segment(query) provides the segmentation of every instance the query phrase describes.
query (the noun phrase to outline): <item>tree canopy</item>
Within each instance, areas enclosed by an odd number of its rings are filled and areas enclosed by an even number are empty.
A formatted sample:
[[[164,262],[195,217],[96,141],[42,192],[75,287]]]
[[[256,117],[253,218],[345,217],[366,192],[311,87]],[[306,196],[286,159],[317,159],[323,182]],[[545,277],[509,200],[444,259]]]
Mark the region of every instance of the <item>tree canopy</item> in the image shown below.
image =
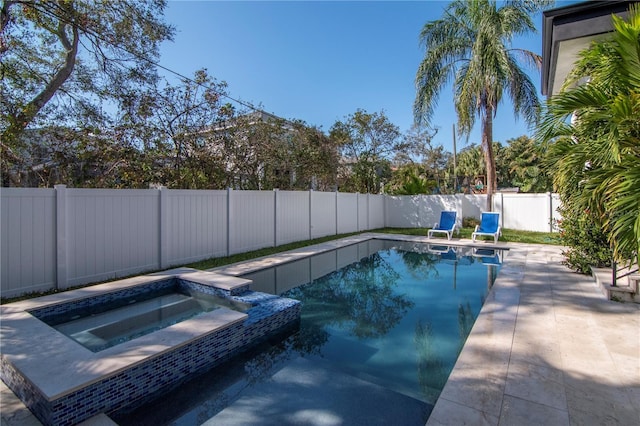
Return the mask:
[[[33,1],[5,0],[0,11],[0,70],[2,77],[0,81],[0,142],[3,171],[21,161],[20,151],[24,143],[20,137],[28,127],[49,125],[86,126],[103,124],[107,118],[104,105],[109,102],[117,107],[142,86],[154,81],[157,77],[154,61],[158,59],[159,46],[162,41],[171,39],[174,29],[163,22],[164,0],[145,0],[121,2],[84,0]]]
[[[535,86],[520,64],[540,66],[541,58],[533,52],[510,47],[514,36],[536,31],[531,15],[553,2],[542,0],[528,1],[518,0],[501,2],[499,8],[496,0],[455,0],[448,5],[441,19],[426,23],[420,34],[420,40],[425,49],[425,56],[418,68],[416,75],[417,94],[414,104],[414,116],[418,123],[432,119],[441,89],[449,82],[454,82],[454,103],[458,119],[458,130],[465,135],[469,134],[477,118],[481,118],[482,138],[481,144],[487,169],[487,209],[491,209],[491,196],[497,185],[493,147],[493,120],[504,93],[511,98],[516,116],[522,116],[531,124],[536,122],[539,103]]]

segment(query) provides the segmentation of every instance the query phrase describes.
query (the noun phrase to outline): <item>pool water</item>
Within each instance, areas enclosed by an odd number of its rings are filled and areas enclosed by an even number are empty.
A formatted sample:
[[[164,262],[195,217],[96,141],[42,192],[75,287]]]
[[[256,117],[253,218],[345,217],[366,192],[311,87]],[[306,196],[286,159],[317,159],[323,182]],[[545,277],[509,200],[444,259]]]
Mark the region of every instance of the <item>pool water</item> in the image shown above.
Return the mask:
[[[230,361],[226,366],[204,374],[179,389],[134,412],[114,417],[119,424],[155,424],[162,419],[171,419],[171,424],[201,424],[219,413],[264,381],[302,357],[313,365],[323,365],[340,374],[399,394],[424,406],[414,424],[424,424],[450,373],[499,270],[502,257],[501,251],[388,241],[378,241],[373,245],[346,248],[359,254],[367,253],[362,259],[327,273],[327,264],[318,256],[243,276],[253,280],[258,292],[270,288],[280,295],[302,301],[302,312],[299,327],[286,336],[279,336],[237,359]],[[340,254],[320,254],[337,266],[341,266]],[[171,400],[171,408],[161,402]]]
[[[170,326],[207,312],[223,307],[244,312],[249,309],[250,305],[240,306],[214,294],[208,294],[194,291],[174,285],[144,292],[134,296],[118,298],[98,307],[72,310],[47,317],[45,322],[93,352],[98,352],[119,344]]]

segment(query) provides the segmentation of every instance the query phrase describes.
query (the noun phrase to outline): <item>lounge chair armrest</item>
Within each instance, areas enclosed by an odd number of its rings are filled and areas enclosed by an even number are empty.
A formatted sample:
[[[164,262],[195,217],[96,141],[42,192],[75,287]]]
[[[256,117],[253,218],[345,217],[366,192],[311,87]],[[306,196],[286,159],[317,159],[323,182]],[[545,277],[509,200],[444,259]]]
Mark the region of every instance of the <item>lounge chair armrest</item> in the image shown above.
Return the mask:
[[[477,232],[479,228],[479,225],[476,225],[474,231],[475,232]]]
[[[438,228],[439,223],[437,222],[435,222],[433,228]]]

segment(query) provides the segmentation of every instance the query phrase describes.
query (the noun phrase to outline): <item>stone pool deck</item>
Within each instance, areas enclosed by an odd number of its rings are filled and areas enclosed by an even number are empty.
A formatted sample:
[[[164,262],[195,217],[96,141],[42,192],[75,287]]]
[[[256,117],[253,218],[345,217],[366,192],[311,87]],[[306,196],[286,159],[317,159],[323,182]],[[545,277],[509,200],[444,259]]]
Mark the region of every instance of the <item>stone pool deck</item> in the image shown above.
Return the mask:
[[[503,244],[510,249],[501,271],[427,424],[432,425],[574,425],[591,424],[630,425],[640,424],[640,305],[619,303],[606,300],[591,277],[574,274],[561,264],[561,247],[523,244]],[[364,234],[339,242],[331,242],[282,254],[253,262],[270,265],[334,248],[348,242],[363,241],[371,237],[429,242],[426,238],[381,234]],[[4,385],[0,383],[1,426],[38,425],[37,421]],[[437,240],[440,244],[471,244],[470,240]],[[108,419],[98,418],[95,424],[104,424]],[[304,424],[315,425],[314,419]]]

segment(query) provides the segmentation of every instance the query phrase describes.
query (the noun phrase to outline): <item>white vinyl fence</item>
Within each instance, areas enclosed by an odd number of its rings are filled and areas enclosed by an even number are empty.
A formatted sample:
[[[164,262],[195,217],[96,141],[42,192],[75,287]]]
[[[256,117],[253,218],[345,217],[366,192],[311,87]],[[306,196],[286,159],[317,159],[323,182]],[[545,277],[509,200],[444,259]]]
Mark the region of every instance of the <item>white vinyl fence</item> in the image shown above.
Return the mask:
[[[458,194],[450,195],[386,196],[386,226],[406,228],[432,227],[439,219],[441,210],[452,210],[457,212],[458,225],[461,225],[462,219],[466,217],[479,218],[481,213],[486,210],[486,195],[469,195]],[[535,194],[505,193],[496,193],[493,198],[493,211],[501,213],[502,228],[528,231],[549,232],[556,231],[554,224],[560,218],[557,209],[560,203],[559,195],[550,193]]]
[[[0,290],[3,297],[11,297],[31,292],[58,289],[186,264],[191,262],[326,236],[389,227],[431,227],[443,209],[458,211],[458,217],[478,217],[485,206],[485,196],[393,196],[331,192],[295,191],[172,190],[164,188],[143,190],[73,189],[60,185],[52,189],[0,188]],[[493,209],[502,213],[503,227],[514,229],[548,231],[558,203],[557,196],[552,194],[496,194]]]

